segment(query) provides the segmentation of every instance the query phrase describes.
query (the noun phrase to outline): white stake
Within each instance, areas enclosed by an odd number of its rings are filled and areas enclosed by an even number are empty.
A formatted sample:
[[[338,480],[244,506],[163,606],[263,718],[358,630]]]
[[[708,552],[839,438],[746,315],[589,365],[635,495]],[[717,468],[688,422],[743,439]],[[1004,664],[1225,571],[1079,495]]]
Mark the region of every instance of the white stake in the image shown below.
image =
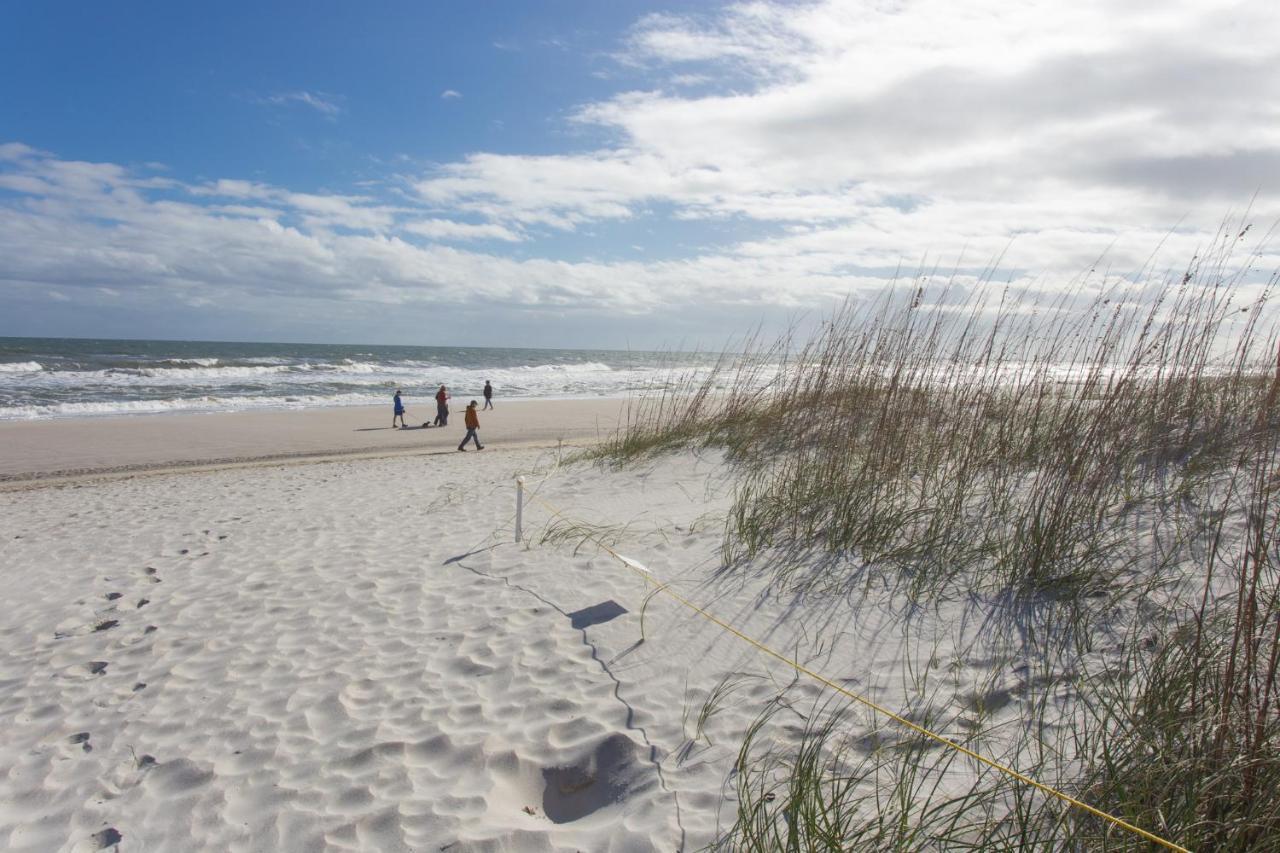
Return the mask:
[[[515,542],[519,544],[522,540],[522,521],[524,477],[519,475],[516,479],[517,488],[516,505],[515,528]]]

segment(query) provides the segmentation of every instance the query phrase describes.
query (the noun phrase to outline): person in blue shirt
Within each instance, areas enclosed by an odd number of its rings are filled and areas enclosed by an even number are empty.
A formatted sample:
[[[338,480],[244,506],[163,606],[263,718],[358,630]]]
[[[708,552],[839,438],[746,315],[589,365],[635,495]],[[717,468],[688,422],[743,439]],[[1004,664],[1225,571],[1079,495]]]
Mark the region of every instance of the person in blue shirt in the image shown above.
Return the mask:
[[[396,426],[396,420],[399,419],[401,429],[406,428],[405,417],[405,410],[401,395],[401,390],[397,389],[394,396],[393,430]]]

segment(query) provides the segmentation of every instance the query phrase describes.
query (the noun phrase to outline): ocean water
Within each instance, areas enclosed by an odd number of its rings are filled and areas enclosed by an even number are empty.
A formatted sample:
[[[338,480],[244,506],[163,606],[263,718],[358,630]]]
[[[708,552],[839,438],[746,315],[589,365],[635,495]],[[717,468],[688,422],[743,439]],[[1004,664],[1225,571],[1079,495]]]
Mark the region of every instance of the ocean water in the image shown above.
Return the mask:
[[[476,348],[21,338],[0,338],[0,420],[358,405],[389,404],[396,388],[402,389],[408,410],[426,416],[434,405],[432,398],[440,383],[448,386],[455,400],[480,396],[486,378],[495,386],[496,399],[621,397],[654,389],[675,376],[688,377],[706,371],[715,359],[711,354],[497,348]]]

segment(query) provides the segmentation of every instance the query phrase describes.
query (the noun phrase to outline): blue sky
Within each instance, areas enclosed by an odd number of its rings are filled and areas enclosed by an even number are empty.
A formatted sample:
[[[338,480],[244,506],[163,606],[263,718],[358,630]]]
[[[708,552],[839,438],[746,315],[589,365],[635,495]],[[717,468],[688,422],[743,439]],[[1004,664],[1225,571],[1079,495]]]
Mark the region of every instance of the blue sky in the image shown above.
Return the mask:
[[[1004,256],[1003,279],[1051,291],[1105,254],[1112,269],[1136,272],[1160,246],[1155,273],[1181,265],[1210,241],[1224,217],[1246,215],[1265,232],[1280,214],[1279,17],[1264,4],[1204,2],[982,2],[634,3],[64,3],[7,4],[0,14],[0,334],[339,342],[610,347],[716,344],[761,322],[772,328],[883,288],[896,268],[940,264],[971,287],[992,257]],[[1265,244],[1249,244],[1262,268],[1275,268],[1278,256]]]

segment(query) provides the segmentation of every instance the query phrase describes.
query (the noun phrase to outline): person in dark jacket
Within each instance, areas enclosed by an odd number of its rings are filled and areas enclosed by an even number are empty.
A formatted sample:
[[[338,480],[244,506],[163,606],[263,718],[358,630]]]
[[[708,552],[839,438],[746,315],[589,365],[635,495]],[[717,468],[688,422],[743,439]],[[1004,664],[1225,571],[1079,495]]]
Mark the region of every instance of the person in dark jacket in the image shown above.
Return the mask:
[[[493,390],[489,380],[486,380],[483,390],[483,394],[485,403],[483,408],[487,410],[493,408],[492,400]]]
[[[437,426],[447,426],[449,410],[447,401],[450,399],[445,385],[441,385],[435,396],[437,404],[437,414],[433,423]]]

